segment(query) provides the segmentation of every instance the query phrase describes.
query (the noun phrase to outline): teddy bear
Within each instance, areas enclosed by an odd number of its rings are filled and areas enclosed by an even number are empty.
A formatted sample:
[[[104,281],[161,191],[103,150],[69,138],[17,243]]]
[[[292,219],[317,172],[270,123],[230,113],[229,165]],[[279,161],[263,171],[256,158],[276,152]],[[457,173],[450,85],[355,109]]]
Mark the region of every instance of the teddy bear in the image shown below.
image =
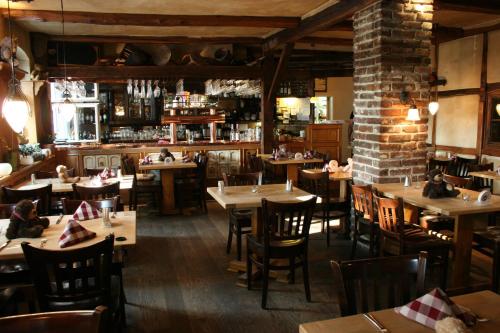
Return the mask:
[[[434,169],[429,172],[428,177],[428,181],[424,187],[423,191],[422,196],[432,198],[430,199],[445,197],[456,197],[461,191],[454,189],[454,185],[444,182],[443,177],[443,173],[438,169]]]
[[[56,167],[56,171],[58,175],[59,180],[63,183],[75,183],[79,182],[80,178],[81,177],[69,177],[67,173],[67,167],[64,165],[59,165]]]

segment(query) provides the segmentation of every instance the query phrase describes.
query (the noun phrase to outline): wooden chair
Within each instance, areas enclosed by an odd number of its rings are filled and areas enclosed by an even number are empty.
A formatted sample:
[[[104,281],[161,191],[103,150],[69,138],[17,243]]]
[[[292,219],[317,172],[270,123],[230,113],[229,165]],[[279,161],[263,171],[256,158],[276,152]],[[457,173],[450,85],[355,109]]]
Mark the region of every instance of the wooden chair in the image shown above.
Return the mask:
[[[341,317],[403,305],[415,298],[422,296],[425,292],[424,288],[426,272],[427,253],[421,252],[417,255],[411,255],[373,258],[340,262],[331,261],[334,278],[334,283],[338,290],[337,294],[341,312]]]
[[[38,200],[37,209],[39,215],[51,215],[51,205],[52,187],[52,183],[47,185],[39,188],[27,190],[20,190],[6,187],[2,187],[4,196],[4,200],[8,203],[14,204],[24,199],[34,200]]]
[[[132,188],[130,192],[129,205],[129,210],[137,210],[138,201],[138,197],[145,194],[150,195],[156,202],[157,207],[160,207],[161,203],[162,187],[161,182],[154,180],[154,174],[152,178],[150,177],[141,177],[142,181],[137,178],[142,174],[137,174],[135,167],[135,163],[132,157],[125,157],[121,160],[127,175],[134,175]]]
[[[114,324],[124,323],[125,318],[124,303],[119,284],[112,277],[112,264],[114,240],[112,233],[102,241],[86,247],[71,250],[57,251],[33,247],[27,241],[21,244],[26,261],[30,268],[39,306],[41,311],[87,310],[102,305],[107,306],[111,311]]]
[[[247,209],[231,209],[229,212],[229,220],[228,237],[226,251],[229,255],[231,249],[233,233],[236,235],[237,243],[237,260],[241,260],[242,236],[244,234],[251,233],[251,221],[252,211]],[[256,172],[254,173],[234,174],[230,175],[223,173],[224,186],[257,185],[260,176],[260,172]]]
[[[448,169],[448,173],[451,175],[459,177],[468,177],[469,171],[469,167],[472,165],[477,165],[478,163],[478,158],[473,158],[471,159],[457,156],[454,161],[451,162]]]
[[[493,292],[500,293],[499,284],[500,286],[500,227],[494,226],[489,226],[486,230],[476,231],[473,234],[473,249],[474,249],[492,258],[492,282],[491,284]]]
[[[461,177],[449,175],[447,174],[443,174],[443,180],[448,183],[451,184],[456,187],[460,188],[464,188],[470,189],[472,186],[472,179],[470,178]]]
[[[97,200],[115,197],[115,196],[119,196],[120,186],[120,182],[118,181],[111,184],[94,187],[81,186],[77,184],[73,183],[72,186],[75,199],[90,200]]]
[[[450,161],[448,160],[439,160],[432,158],[428,160],[427,170],[428,172],[434,169],[438,169],[443,173],[448,173],[448,169],[450,164]]]
[[[84,176],[90,177],[92,176],[96,176],[103,172],[104,170],[104,168],[92,169],[84,168]]]
[[[206,170],[208,161],[208,157],[204,154],[198,154],[194,161],[198,165],[194,171],[194,172],[175,179],[174,183],[176,202],[182,215],[183,208],[190,204],[195,204],[201,208],[202,212],[207,213],[206,196],[206,190],[207,186],[206,181]]]
[[[0,219],[9,219],[12,214],[13,213],[16,206],[16,204],[0,204]]]
[[[319,216],[322,220],[322,230],[326,231],[327,246],[330,246],[330,224],[331,220],[339,219],[343,218],[347,219],[349,214],[349,209],[347,204],[347,200],[340,200],[340,198],[333,199],[332,194],[332,190],[328,172],[309,172],[311,171],[301,169],[299,172],[299,185],[306,191],[317,196],[318,200],[317,206],[321,212]],[[342,230],[342,223],[338,229],[338,230]]]
[[[65,333],[69,332],[76,333],[102,333],[106,332],[105,323],[106,320],[105,315],[108,309],[104,306],[97,306],[94,310],[70,311],[49,312],[20,315],[0,318],[0,326],[3,332],[16,333],[34,332],[45,333]]]
[[[258,172],[262,172],[264,171],[263,162],[261,157],[254,154],[248,153],[247,155],[247,159],[248,163],[246,169],[247,167],[248,172],[252,172],[253,173]]]
[[[448,258],[449,251],[451,247],[451,241],[445,236],[439,238],[426,232],[418,225],[404,223],[403,203],[403,199],[399,199],[381,198],[374,194],[375,201],[378,208],[378,214],[379,226],[381,234],[380,249],[380,254],[398,255],[415,254],[421,251],[427,251],[435,262],[441,268],[441,278],[440,283],[442,290],[446,289]]]
[[[120,197],[119,195],[108,199],[98,200],[94,200],[72,199],[62,198],[63,212],[64,215],[69,215],[73,214],[83,201],[88,202],[92,206],[98,209],[102,209],[102,205],[103,206],[109,207],[110,201],[113,208],[113,212],[117,212],[119,207]]]
[[[374,209],[372,187],[369,185],[364,186],[360,185],[352,185],[351,188],[354,207],[354,217],[353,240],[351,254],[351,259],[355,258],[357,243],[358,241],[363,243],[368,244],[370,257],[376,255],[379,239],[379,228]]]
[[[480,177],[473,177],[473,181],[472,188],[473,190],[480,191],[486,189],[490,189],[488,190],[493,191],[493,180]],[[488,163],[486,164],[470,165],[469,168],[469,172],[474,172],[489,171],[494,169],[494,164],[492,163]]]
[[[36,179],[43,179],[58,178],[58,174],[55,170],[53,171],[43,171],[37,170],[39,171],[35,171],[35,175]],[[75,168],[70,168],[72,169],[67,169],[67,175],[70,177],[75,177]]]
[[[251,279],[252,265],[254,264],[262,270],[263,280],[261,308],[265,309],[267,304],[267,299],[270,270],[289,270],[291,275],[290,282],[295,283],[295,268],[302,266],[303,270],[303,278],[307,302],[311,300],[309,281],[308,264],[308,243],[310,226],[316,203],[317,198],[314,197],[306,201],[298,203],[284,203],[272,202],[262,198],[262,207],[263,237],[247,234],[247,257],[248,289],[251,290]],[[288,259],[289,265],[276,265],[272,264],[272,259]]]

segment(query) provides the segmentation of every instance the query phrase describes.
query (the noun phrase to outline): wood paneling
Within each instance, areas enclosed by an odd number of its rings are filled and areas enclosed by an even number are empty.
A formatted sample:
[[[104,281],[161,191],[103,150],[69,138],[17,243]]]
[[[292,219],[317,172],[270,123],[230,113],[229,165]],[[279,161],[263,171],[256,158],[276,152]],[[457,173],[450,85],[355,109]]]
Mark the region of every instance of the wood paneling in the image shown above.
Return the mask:
[[[340,162],[342,156],[341,152],[342,124],[312,124],[307,126],[306,143],[306,149],[318,151],[318,152],[329,155],[330,159],[334,159]]]

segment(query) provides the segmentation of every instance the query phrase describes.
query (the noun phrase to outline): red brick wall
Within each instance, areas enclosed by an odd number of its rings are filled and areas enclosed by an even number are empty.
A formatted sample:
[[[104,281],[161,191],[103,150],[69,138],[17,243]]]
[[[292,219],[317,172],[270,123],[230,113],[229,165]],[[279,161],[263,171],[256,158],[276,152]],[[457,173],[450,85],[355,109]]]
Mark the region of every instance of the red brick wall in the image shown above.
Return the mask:
[[[412,173],[416,177],[424,178],[426,159],[427,116],[428,112],[426,108],[429,100],[430,49],[431,45],[432,13],[432,0],[381,0],[354,15],[354,143],[354,179],[355,183],[392,182],[401,182],[405,175]],[[407,90],[420,110],[421,121],[406,121],[408,105],[403,105],[399,98],[402,90]]]

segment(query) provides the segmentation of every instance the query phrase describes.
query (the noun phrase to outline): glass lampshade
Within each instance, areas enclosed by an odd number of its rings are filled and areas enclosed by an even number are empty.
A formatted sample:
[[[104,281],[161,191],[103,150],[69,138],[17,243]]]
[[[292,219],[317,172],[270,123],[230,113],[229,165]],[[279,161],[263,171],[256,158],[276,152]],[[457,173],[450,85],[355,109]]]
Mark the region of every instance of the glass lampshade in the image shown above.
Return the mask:
[[[11,82],[9,85],[9,91],[3,102],[2,109],[2,117],[4,118],[15,133],[21,133],[26,125],[30,114],[30,105],[26,97],[22,92],[19,86],[18,82]]]
[[[58,108],[59,112],[64,118],[67,122],[71,121],[73,118],[76,112],[76,106],[71,100],[71,95],[68,89],[65,89],[62,95],[64,99],[63,103],[59,104]]]
[[[496,111],[499,116],[500,116],[500,103],[496,104]]]
[[[412,105],[408,110],[407,118],[405,119],[412,121],[419,121],[420,119],[419,111],[415,105]]]
[[[431,115],[435,115],[438,112],[439,108],[439,103],[435,101],[428,103],[428,109],[431,114]]]

